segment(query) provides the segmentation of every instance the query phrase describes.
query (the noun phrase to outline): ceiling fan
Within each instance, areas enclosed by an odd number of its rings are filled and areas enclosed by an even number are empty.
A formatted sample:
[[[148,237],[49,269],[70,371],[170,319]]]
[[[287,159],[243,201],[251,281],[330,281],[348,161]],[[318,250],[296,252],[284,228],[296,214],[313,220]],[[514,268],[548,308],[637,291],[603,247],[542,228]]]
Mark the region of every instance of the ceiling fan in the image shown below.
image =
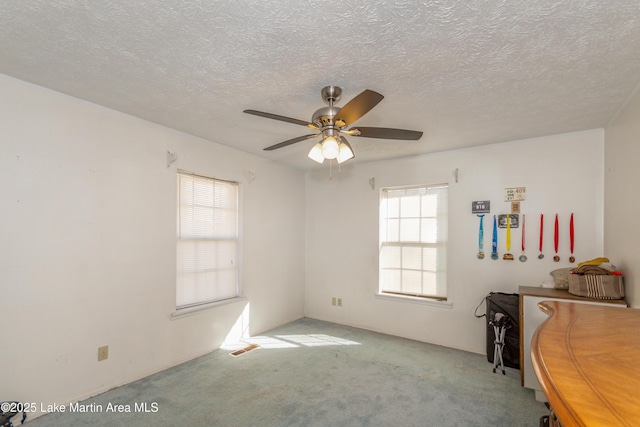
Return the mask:
[[[296,137],[265,148],[264,150],[269,151],[281,148],[308,139],[320,136],[321,140],[315,144],[309,153],[309,158],[322,164],[325,159],[336,159],[338,164],[355,157],[351,146],[344,135],[386,139],[407,140],[419,140],[424,133],[417,131],[401,129],[374,127],[348,127],[367,113],[383,99],[383,95],[371,90],[365,90],[351,100],[341,108],[333,105],[341,98],[342,88],[335,86],[326,86],[321,91],[322,100],[329,106],[318,109],[313,115],[311,122],[269,113],[253,110],[244,110],[245,113],[304,126],[316,131],[316,133]]]

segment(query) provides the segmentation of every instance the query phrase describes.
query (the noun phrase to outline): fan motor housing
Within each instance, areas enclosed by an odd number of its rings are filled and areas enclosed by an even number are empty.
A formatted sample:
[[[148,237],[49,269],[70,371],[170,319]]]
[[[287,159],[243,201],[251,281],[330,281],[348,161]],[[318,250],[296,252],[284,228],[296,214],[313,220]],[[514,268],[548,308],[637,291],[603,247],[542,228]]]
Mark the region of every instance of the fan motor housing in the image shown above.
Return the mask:
[[[336,114],[340,111],[340,107],[324,107],[319,109],[313,114],[312,118],[312,122],[322,128],[335,125],[333,120]]]

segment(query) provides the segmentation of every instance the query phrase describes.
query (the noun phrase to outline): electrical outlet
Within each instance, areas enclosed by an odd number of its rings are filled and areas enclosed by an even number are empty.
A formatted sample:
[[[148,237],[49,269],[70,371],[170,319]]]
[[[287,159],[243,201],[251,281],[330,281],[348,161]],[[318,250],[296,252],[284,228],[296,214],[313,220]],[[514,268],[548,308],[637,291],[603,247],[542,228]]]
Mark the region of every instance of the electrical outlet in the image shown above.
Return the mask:
[[[337,306],[342,307],[342,298],[337,298]]]
[[[102,361],[108,359],[108,345],[106,345],[98,348],[98,361]]]
[[[332,305],[335,306],[336,306],[337,303],[336,298],[336,297],[332,297]]]

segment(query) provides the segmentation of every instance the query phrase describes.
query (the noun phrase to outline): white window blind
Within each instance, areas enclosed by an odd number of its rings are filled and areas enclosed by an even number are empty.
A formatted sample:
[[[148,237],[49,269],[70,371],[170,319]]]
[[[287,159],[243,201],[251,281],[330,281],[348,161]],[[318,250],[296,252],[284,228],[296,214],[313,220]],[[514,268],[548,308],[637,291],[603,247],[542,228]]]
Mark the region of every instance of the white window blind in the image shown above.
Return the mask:
[[[447,184],[425,186],[382,189],[380,211],[380,292],[387,293],[431,298],[442,300],[447,300],[448,188]]]
[[[177,309],[233,298],[239,296],[238,271],[239,236],[238,229],[238,184],[182,172],[178,172],[177,223],[177,259],[176,304]]]

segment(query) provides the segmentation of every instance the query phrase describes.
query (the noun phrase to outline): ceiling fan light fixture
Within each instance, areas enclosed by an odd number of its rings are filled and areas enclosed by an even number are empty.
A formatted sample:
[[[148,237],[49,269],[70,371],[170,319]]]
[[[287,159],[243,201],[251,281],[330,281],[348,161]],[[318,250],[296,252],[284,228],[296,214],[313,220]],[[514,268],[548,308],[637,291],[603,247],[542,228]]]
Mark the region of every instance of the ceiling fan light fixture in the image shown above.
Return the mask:
[[[333,136],[327,136],[322,143],[322,156],[326,159],[334,159],[338,157],[339,152],[339,148],[338,144],[336,140]]]
[[[309,158],[317,162],[322,164],[324,161],[324,157],[322,153],[322,143],[319,142],[313,146],[308,155]]]

